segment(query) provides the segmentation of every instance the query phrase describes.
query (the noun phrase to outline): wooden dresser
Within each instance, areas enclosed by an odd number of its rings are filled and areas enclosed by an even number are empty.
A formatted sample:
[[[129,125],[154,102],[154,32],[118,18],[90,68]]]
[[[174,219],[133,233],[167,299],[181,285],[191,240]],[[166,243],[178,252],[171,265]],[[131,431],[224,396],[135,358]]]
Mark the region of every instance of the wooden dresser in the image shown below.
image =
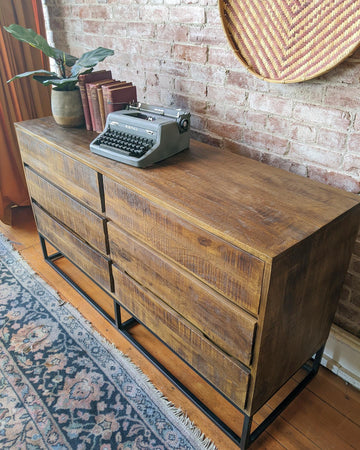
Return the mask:
[[[323,347],[327,339],[359,226],[360,210],[357,196],[213,147],[193,141],[190,149],[153,167],[138,169],[92,154],[88,147],[96,134],[80,129],[64,129],[56,125],[50,117],[15,124],[39,234],[113,297],[114,304],[103,306],[108,316],[121,328],[116,316],[119,304],[149,329],[249,418],[302,366]],[[241,443],[242,448],[249,444],[249,439]]]

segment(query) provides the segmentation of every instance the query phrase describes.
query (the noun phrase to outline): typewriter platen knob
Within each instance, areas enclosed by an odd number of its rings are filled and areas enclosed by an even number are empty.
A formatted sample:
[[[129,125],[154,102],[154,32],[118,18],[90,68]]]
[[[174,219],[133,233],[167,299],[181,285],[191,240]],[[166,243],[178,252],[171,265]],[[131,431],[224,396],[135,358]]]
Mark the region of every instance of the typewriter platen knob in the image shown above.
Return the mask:
[[[177,121],[180,133],[187,132],[190,126],[190,114],[186,114],[188,115],[183,115],[178,118]]]

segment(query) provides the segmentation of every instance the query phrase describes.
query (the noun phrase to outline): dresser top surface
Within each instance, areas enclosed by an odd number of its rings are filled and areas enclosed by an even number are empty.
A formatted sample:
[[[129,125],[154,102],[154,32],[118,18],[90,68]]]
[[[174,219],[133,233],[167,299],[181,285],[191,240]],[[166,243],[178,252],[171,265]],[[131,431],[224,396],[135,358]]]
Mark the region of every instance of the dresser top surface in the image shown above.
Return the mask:
[[[88,146],[97,134],[83,129],[60,128],[50,117],[22,122],[16,124],[16,128],[40,139],[68,155],[144,196],[169,210],[257,256],[266,259],[275,257],[353,208],[360,214],[359,198],[355,195],[250,159],[230,152],[195,141],[191,141],[190,149],[153,166],[143,169],[133,167],[93,154]]]

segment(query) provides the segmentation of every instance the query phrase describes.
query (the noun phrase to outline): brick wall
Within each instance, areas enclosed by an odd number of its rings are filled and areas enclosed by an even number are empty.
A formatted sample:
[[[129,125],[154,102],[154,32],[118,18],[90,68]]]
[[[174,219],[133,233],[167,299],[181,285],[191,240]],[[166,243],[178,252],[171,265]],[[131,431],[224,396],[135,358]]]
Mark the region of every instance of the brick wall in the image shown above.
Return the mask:
[[[192,112],[192,137],[250,157],[355,193],[360,193],[360,62],[360,51],[324,76],[302,83],[285,85],[265,82],[248,73],[235,57],[223,32],[216,0],[44,0],[47,5],[55,45],[79,57],[85,50],[102,46],[114,49],[116,54],[102,63],[101,68],[111,68],[114,78],[132,80],[137,86],[139,99],[151,103],[186,107]],[[360,336],[360,241],[359,237],[342,294],[335,322],[355,335]]]

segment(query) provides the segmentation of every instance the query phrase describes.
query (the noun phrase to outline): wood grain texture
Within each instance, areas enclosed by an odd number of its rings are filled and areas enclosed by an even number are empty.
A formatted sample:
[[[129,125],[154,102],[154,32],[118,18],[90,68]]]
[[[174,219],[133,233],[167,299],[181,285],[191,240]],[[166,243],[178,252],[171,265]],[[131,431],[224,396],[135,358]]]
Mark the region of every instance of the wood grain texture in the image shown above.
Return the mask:
[[[173,213],[104,176],[104,189],[106,201],[106,214],[123,228],[139,238],[153,248],[171,259],[238,305],[257,315],[259,304],[264,262],[259,259],[239,249],[191,223],[180,218]]]
[[[225,395],[242,409],[245,403],[249,373],[247,369],[221,351],[209,341],[195,328],[175,311],[150,292],[122,272],[114,265],[113,271],[115,286],[115,294],[121,304],[143,324],[156,334],[159,338],[165,341],[167,345]]]
[[[342,450],[357,448],[357,442],[360,442],[360,392],[322,366],[319,373],[288,410],[284,411],[258,440],[252,445],[251,450],[277,448],[292,450],[317,448],[328,449],[336,447]],[[177,407],[181,408],[194,423],[201,429],[204,434],[214,442],[219,450],[239,450],[237,446],[223,433],[151,363],[134,348],[126,339],[121,337],[113,326],[108,323],[104,317],[93,308],[64,280],[44,261],[35,225],[29,208],[14,208],[13,213],[14,224],[10,227],[0,221],[0,230],[12,243],[34,270],[56,290],[62,298],[78,309],[97,331],[124,353],[145,373],[168,400]],[[212,411],[218,414],[225,423],[238,434],[241,430],[242,422],[242,414],[206,383],[171,351],[142,326],[136,326],[131,331],[135,338],[139,341],[151,352],[194,393],[199,396]],[[92,298],[104,299],[104,293],[68,261],[63,258],[61,267],[85,288]],[[279,400],[284,397],[279,393],[254,416],[255,425],[277,406]],[[291,387],[302,378],[304,374],[300,373],[288,383]]]
[[[111,290],[109,260],[77,237],[69,230],[55,220],[33,202],[33,208],[38,230],[44,237],[67,257],[77,266],[102,286],[109,291]]]
[[[81,129],[63,129],[55,124],[52,117],[17,123],[17,130],[42,140],[50,146],[79,161],[140,194],[146,194],[147,198],[208,231],[261,258],[269,260],[301,241],[358,203],[357,196],[303,177],[287,172],[203,143],[192,141],[189,149],[154,166],[142,170],[90,153],[89,144],[98,134]]]
[[[248,414],[253,414],[326,342],[360,220],[360,208],[357,196],[200,143],[192,142],[190,150],[144,170],[118,163],[91,153],[88,146],[95,134],[80,130],[58,128],[49,117],[17,124],[24,161],[45,177],[47,172],[53,174],[52,182],[86,207],[97,202],[106,206],[104,216],[108,219],[112,242],[113,273],[118,301],[200,373],[228,399]],[[98,260],[101,255],[86,244],[86,230],[78,237],[42,211],[37,213],[39,227],[53,243],[89,275],[107,289],[110,284],[109,261],[105,258]],[[92,188],[90,197],[85,196],[87,175]],[[97,181],[104,180],[104,198]],[[69,171],[69,186],[64,182]]]
[[[120,269],[128,274],[140,284],[152,292],[175,310],[187,320],[194,325],[209,339],[230,355],[249,365],[251,360],[256,320],[199,281],[175,265],[129,235],[110,222],[108,228],[111,253],[111,258]],[[117,290],[122,290],[120,285]]]
[[[102,216],[93,212],[57,188],[52,184],[38,175],[27,166],[25,172],[27,184],[31,197],[38,203],[51,215],[55,217],[81,237],[88,243],[104,254],[108,253],[108,247],[104,230],[106,219]]]
[[[261,333],[259,332],[256,352],[258,356],[254,369],[254,389],[250,396],[251,411],[255,411],[263,405],[263,399],[268,398],[314,354],[321,346],[325,345],[336,309],[342,285],[347,269],[358,230],[360,214],[359,208],[355,208],[346,215],[340,217],[307,239],[300,245],[294,247],[284,254],[279,256],[273,264],[266,307],[263,312]]]
[[[97,172],[85,165],[80,164],[72,158],[65,155],[52,146],[40,139],[26,133],[18,129],[17,134],[23,162],[32,168],[42,176],[52,181],[58,186],[96,211],[100,213],[102,209]]]

